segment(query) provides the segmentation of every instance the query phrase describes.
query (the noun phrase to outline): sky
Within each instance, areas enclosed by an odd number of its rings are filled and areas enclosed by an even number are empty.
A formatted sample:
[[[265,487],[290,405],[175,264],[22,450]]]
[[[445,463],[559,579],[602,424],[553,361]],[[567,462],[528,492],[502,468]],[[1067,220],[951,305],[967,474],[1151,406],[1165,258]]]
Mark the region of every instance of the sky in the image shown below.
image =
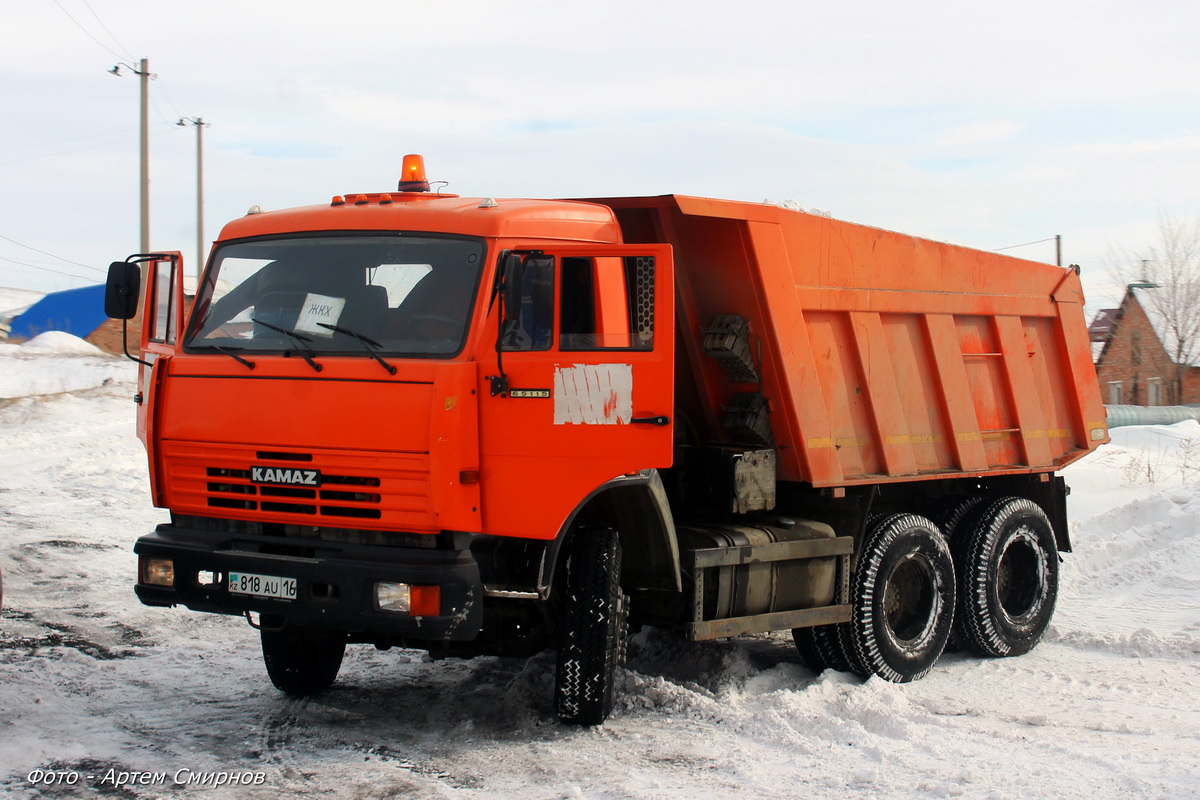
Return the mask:
[[[788,200],[845,220],[1053,263],[1056,236],[1062,236],[1064,262],[1081,264],[1090,307],[1116,305],[1122,290],[1112,277],[1114,263],[1153,244],[1160,217],[1200,218],[1200,5],[1191,0],[1150,2],[858,2],[662,0],[591,2],[524,0],[362,0],[352,3],[266,0],[183,3],[142,0],[8,0],[0,37],[0,76],[6,101],[0,123],[0,286],[49,291],[102,282],[107,265],[139,247],[138,80],[131,68],[150,60],[151,247],[197,256],[196,126],[175,124],[182,118],[204,120],[204,252],[224,224],[256,204],[271,209],[325,202],[335,194],[393,190],[404,153],[424,154],[430,178],[465,196],[574,197],[679,193],[759,202]]]

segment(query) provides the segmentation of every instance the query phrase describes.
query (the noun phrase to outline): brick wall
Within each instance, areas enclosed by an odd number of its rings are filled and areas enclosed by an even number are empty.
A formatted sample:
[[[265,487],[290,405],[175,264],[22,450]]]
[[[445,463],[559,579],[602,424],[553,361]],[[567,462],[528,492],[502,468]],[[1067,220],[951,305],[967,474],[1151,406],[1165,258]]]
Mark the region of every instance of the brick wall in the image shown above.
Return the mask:
[[[123,355],[122,342],[122,320],[108,319],[90,335],[86,337],[87,341],[104,351],[116,355]],[[138,355],[141,326],[140,317],[128,321],[128,338],[129,352]]]
[[[1200,403],[1200,368],[1192,367],[1184,368],[1182,376],[1182,391],[1178,391],[1176,369],[1140,304],[1131,294],[1127,294],[1122,304],[1115,327],[1097,363],[1097,374],[1104,402],[1138,405],[1172,405]],[[1156,399],[1152,385],[1156,378],[1161,385],[1161,397]],[[1121,385],[1120,400],[1116,399],[1111,388],[1115,382]]]

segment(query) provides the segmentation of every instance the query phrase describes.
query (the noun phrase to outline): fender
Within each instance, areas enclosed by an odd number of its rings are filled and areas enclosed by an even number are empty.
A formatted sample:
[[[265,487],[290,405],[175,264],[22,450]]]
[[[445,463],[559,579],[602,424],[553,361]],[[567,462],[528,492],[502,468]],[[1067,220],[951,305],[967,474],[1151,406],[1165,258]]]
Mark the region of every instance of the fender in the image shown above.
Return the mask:
[[[544,598],[549,596],[561,550],[572,528],[578,524],[595,521],[616,526],[626,555],[624,575],[627,583],[642,588],[682,591],[679,548],[673,516],[661,477],[656,469],[645,469],[636,474],[615,478],[599,486],[586,496],[569,515],[556,536],[544,549],[538,571],[538,594]]]

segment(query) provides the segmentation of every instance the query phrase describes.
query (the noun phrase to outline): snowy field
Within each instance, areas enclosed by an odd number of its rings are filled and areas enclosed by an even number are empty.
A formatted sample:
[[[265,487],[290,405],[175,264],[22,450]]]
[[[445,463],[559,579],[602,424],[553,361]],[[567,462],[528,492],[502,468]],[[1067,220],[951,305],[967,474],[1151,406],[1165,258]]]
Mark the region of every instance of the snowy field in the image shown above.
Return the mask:
[[[134,364],[93,354],[62,334],[26,346],[0,345],[0,565],[5,579],[0,639],[0,797],[409,798],[1165,798],[1200,796],[1200,424],[1116,429],[1113,443],[1068,470],[1075,553],[1065,555],[1058,613],[1047,639],[1026,657],[994,661],[948,653],[926,680],[901,686],[802,667],[786,634],[693,645],[658,631],[636,635],[618,707],[603,729],[572,729],[557,724],[551,703],[554,657],[431,662],[421,653],[352,646],[336,686],[312,700],[291,700],[272,689],[261,665],[256,634],[241,619],[143,607],[134,599],[132,542],[167,516],[150,507],[144,453],[133,432]],[[250,784],[215,786],[224,775]]]

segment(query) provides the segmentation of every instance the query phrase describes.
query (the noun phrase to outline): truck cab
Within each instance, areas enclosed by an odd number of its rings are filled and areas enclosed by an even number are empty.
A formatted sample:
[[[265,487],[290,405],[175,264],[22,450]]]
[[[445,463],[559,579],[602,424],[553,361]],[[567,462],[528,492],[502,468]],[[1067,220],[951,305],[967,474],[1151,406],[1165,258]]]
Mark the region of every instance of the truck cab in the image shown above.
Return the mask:
[[[555,571],[572,528],[614,524],[618,505],[666,518],[657,470],[672,464],[672,267],[668,245],[624,246],[612,210],[592,203],[471,198],[420,191],[335,196],[328,205],[249,214],[223,228],[186,315],[180,254],[147,254],[137,427],[149,454],[154,502],[171,511],[171,522],[138,540],[138,597],[147,604],[244,615],[262,629],[267,668],[281,689],[306,692],[326,681],[305,664],[331,661],[346,641],[425,647],[436,654],[533,653],[554,639],[555,611],[550,605]],[[675,590],[679,583],[673,539],[663,534],[646,544],[631,570]]]

